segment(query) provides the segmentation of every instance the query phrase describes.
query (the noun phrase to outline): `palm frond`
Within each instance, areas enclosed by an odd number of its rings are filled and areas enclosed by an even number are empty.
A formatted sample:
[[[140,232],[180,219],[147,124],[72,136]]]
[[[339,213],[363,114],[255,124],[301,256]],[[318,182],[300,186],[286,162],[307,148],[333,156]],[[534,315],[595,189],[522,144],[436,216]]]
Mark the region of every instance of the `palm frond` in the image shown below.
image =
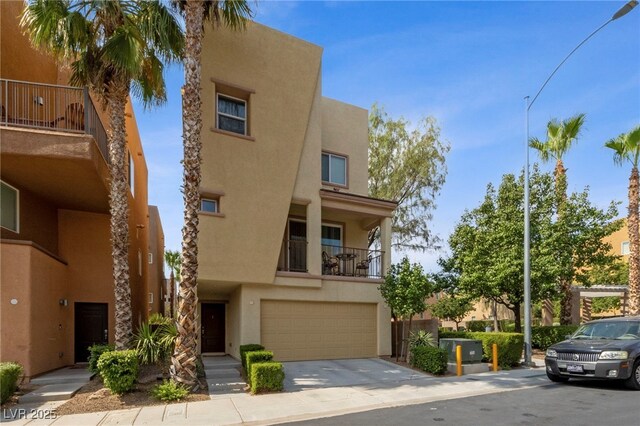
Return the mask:
[[[550,152],[547,144],[534,137],[530,139],[529,146],[532,148],[537,150],[539,154],[541,160],[546,163],[550,160]]]

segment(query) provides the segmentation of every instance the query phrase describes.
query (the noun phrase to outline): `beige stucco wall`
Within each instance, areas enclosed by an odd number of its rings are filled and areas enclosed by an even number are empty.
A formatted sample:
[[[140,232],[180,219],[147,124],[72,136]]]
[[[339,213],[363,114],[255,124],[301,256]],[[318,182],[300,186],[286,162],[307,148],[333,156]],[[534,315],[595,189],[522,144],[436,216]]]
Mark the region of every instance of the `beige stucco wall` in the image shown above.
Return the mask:
[[[149,206],[149,229],[148,252],[152,254],[152,262],[148,267],[148,272],[149,292],[153,294],[153,301],[150,305],[150,312],[163,312],[164,303],[163,301],[165,277],[164,276],[164,235],[158,208],[155,206]],[[148,257],[143,261],[148,262]]]
[[[624,261],[629,262],[629,254],[622,255],[622,242],[629,242],[628,229],[625,221],[624,226],[620,229],[604,239],[604,241],[610,243],[612,247],[611,254],[619,255]]]

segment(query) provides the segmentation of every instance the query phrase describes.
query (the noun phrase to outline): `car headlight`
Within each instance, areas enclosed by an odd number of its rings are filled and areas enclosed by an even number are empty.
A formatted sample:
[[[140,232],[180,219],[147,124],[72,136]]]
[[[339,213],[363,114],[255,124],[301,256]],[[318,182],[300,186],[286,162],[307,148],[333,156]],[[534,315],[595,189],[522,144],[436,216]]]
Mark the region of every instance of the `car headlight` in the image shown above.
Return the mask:
[[[624,360],[628,358],[628,352],[626,351],[604,351],[600,354],[599,359],[602,360]]]
[[[546,356],[549,357],[553,358],[557,358],[557,351],[553,349],[547,349],[546,352]]]

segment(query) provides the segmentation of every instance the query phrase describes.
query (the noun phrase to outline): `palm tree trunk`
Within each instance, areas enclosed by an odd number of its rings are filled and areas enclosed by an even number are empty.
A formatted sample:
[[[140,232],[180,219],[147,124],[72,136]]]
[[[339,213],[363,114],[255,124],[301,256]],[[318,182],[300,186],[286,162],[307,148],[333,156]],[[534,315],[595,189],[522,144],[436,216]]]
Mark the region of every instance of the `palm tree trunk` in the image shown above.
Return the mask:
[[[558,258],[564,260],[558,280],[558,284],[561,294],[561,309],[560,322],[563,326],[571,324],[572,302],[572,295],[573,267],[571,259],[571,253],[568,247],[559,247]],[[567,190],[566,170],[564,167],[562,160],[558,159],[554,170],[555,184],[555,199],[557,211],[557,221],[562,225],[564,219],[566,218]]]
[[[630,315],[640,315],[640,238],[639,221],[640,217],[639,204],[639,182],[638,167],[633,167],[629,181],[629,188],[628,192],[629,198],[629,206],[627,224],[630,250],[629,265],[629,311]]]
[[[201,130],[202,126],[201,111],[201,64],[200,60],[202,47],[203,31],[204,3],[196,0],[187,2],[185,9],[185,26],[186,32],[184,65],[185,73],[185,81],[183,97],[183,131],[184,157],[183,161],[184,173],[183,177],[184,221],[182,233],[182,264],[177,319],[178,335],[172,360],[171,374],[173,379],[197,390],[198,385],[196,368],[197,356],[197,329],[196,314],[197,310],[198,226],[199,189],[201,177]]]
[[[112,246],[113,272],[115,300],[115,346],[117,350],[127,349],[131,340],[132,331],[131,290],[129,280],[129,265],[128,252],[129,240],[128,217],[128,189],[127,174],[125,170],[126,144],[125,109],[129,88],[127,83],[110,88],[110,95],[107,101],[111,125],[109,141],[110,172],[111,176],[110,189],[110,227]]]

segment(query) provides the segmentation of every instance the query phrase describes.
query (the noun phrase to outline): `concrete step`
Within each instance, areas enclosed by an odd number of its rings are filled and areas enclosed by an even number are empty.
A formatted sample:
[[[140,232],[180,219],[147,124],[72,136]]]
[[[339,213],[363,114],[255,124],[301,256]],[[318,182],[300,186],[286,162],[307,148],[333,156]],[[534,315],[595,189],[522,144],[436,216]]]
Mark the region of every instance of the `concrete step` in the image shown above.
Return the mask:
[[[82,383],[80,382],[88,383],[89,381],[95,374],[90,372],[86,369],[82,368],[81,369],[75,368],[62,368],[64,369],[57,370],[29,380],[31,384],[38,385],[65,384],[63,383]]]
[[[210,369],[205,370],[205,375],[207,379],[230,378],[237,378],[241,377],[239,369],[218,369],[208,370]]]
[[[205,371],[206,370],[227,369],[232,369],[234,368],[239,370],[241,367],[241,363],[236,361],[232,361],[234,362],[216,363],[203,363]]]
[[[71,383],[51,384],[45,385],[31,392],[19,397],[18,404],[23,404],[39,402],[56,401],[70,399],[82,387],[87,383],[85,382],[78,383]]]
[[[207,380],[207,384],[209,389],[209,393],[216,392],[236,390],[243,390],[246,385],[246,383],[242,381],[238,380],[225,382],[221,382],[216,380]]]

